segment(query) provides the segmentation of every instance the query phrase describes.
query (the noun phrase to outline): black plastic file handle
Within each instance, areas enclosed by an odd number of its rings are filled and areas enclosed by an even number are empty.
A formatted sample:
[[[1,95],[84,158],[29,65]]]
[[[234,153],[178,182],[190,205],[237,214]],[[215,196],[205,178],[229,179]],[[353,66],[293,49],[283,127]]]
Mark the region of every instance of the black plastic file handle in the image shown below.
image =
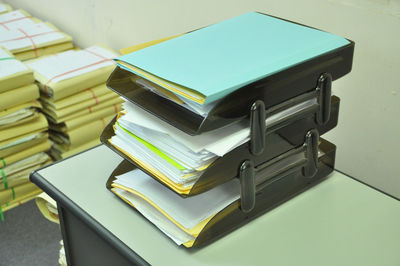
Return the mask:
[[[315,120],[318,125],[324,125],[329,121],[330,115],[331,87],[332,77],[329,73],[322,73],[318,80],[316,90],[295,97],[277,105],[265,110],[264,102],[260,100],[255,101],[250,108],[250,153],[256,156],[262,154],[267,145],[265,142],[265,135],[266,135],[283,126],[294,122],[306,112],[315,112]],[[316,99],[316,104],[305,109],[294,113],[266,127],[265,122],[267,115],[274,114],[311,99]]]
[[[277,180],[301,169],[303,177],[308,178],[312,178],[317,173],[319,132],[315,129],[311,129],[305,136],[304,144],[281,155],[256,167],[251,160],[247,160],[242,163],[239,170],[239,176],[241,187],[241,210],[246,213],[250,212],[255,206],[256,191],[262,189]]]

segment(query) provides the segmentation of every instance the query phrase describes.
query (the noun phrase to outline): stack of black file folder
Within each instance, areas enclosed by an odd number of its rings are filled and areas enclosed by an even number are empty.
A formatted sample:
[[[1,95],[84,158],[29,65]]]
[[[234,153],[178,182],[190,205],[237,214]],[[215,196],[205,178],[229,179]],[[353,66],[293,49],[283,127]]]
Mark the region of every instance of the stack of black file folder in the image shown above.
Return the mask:
[[[107,188],[134,207],[178,244],[188,247],[201,246],[230,232],[301,192],[325,177],[334,169],[336,146],[319,136],[337,126],[340,98],[331,95],[331,83],[351,71],[354,46],[353,42],[329,33],[263,14],[253,12],[155,44],[150,42],[147,47],[116,59],[118,65],[107,82],[107,86],[127,100],[123,111],[111,121],[101,136],[102,142],[125,159],[114,171],[107,183]]]

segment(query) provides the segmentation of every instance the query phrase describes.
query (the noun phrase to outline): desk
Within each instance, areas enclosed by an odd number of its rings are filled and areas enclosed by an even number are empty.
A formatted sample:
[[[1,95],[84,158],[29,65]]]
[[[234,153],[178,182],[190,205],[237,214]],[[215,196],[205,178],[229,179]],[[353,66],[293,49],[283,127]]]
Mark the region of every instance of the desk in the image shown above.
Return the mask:
[[[338,172],[334,172],[324,181],[219,240],[201,249],[191,250],[176,246],[173,242],[133,209],[125,204],[105,188],[106,181],[113,170],[120,163],[121,158],[106,147],[101,145],[78,155],[37,171],[31,176],[31,180],[37,184],[59,203],[59,209],[66,215],[60,215],[62,222],[81,228],[75,232],[75,239],[69,235],[69,228],[62,226],[64,240],[72,248],[69,255],[73,262],[76,257],[83,258],[86,253],[91,254],[83,265],[111,265],[102,252],[109,250],[127,259],[128,263],[148,263],[152,265],[316,265],[350,265],[354,266],[381,265],[400,265],[400,202]],[[93,233],[92,242],[85,242],[85,229]],[[101,241],[108,243],[103,247]],[[71,265],[81,265],[76,262]]]

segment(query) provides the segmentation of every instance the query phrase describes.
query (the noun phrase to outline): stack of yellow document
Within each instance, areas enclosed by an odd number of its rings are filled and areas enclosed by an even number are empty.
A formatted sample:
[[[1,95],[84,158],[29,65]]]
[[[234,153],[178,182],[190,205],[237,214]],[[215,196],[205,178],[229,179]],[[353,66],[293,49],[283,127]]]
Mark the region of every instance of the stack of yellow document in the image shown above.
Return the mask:
[[[99,137],[102,131],[115,114],[120,111],[123,100],[115,93],[107,89],[105,82],[114,68],[114,63],[112,59],[117,55],[113,52],[100,46],[94,46],[81,50],[72,50],[30,61],[26,63],[33,71],[42,93],[40,99],[43,106],[43,111],[46,115],[50,123],[50,138],[55,142],[50,154],[57,159],[64,158],[99,144]]]
[[[117,177],[112,186],[112,191],[121,198],[135,208],[169,237],[178,245],[182,244],[186,247],[191,247],[197,237],[211,219],[219,212],[233,202],[240,198],[240,185],[238,179],[234,179],[222,185],[216,187],[201,194],[187,198],[182,198],[140,170],[136,169],[132,171]]]
[[[12,7],[11,6],[0,1],[0,14],[6,13],[12,11]]]
[[[18,202],[31,196],[39,191],[34,185],[29,182],[29,174],[34,170],[52,161],[45,152],[49,150],[51,145],[48,136],[48,123],[46,117],[39,111],[42,107],[38,99],[40,94],[38,86],[34,82],[33,71],[13,56],[8,50],[0,47],[0,206],[7,209],[18,206]]]
[[[14,54],[17,59],[25,60],[70,49],[73,48],[72,39],[70,36],[62,32],[53,25],[48,22],[43,22],[38,19],[33,17],[25,11],[21,10],[14,10],[0,15],[0,23],[2,27],[0,27],[0,45],[4,46]]]

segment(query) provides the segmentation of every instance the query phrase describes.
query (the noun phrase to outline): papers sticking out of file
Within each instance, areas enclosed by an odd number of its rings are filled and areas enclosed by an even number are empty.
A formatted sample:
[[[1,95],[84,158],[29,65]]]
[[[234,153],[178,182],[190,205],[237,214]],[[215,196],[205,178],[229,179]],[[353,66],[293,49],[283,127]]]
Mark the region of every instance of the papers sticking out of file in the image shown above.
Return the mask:
[[[230,204],[239,198],[240,192],[240,188],[239,181],[236,179],[214,188],[199,195],[184,199],[174,193],[143,172],[138,169],[132,171],[117,177],[113,184],[113,192],[136,208],[142,214],[179,245],[183,244],[189,248],[195,239],[199,234],[211,218]]]
[[[347,40],[341,37],[322,31],[256,12],[251,12],[183,35],[122,56],[116,59],[120,67],[164,88],[169,91],[188,100],[201,104],[206,104],[214,102],[242,87],[296,65],[349,44]]]
[[[139,85],[143,88],[148,90],[162,97],[181,105],[183,107],[203,117],[207,117],[208,113],[217,105],[219,101],[217,101],[207,104],[200,104],[196,102],[189,100],[184,97],[180,96],[179,94],[175,94],[154,83],[148,81],[148,80],[141,78],[137,78],[134,82]]]
[[[188,194],[193,185],[209,167],[216,160],[249,140],[250,131],[249,126],[249,122],[246,120],[221,128],[198,135],[194,136],[189,135],[175,128],[151,114],[143,110],[139,107],[131,103],[126,102],[123,106],[125,110],[120,114],[114,127],[115,135],[109,140],[111,144],[133,160],[134,162],[142,167],[176,192],[180,194]],[[265,120],[267,127],[294,113],[303,111],[316,103],[314,99],[303,102],[271,116]]]

